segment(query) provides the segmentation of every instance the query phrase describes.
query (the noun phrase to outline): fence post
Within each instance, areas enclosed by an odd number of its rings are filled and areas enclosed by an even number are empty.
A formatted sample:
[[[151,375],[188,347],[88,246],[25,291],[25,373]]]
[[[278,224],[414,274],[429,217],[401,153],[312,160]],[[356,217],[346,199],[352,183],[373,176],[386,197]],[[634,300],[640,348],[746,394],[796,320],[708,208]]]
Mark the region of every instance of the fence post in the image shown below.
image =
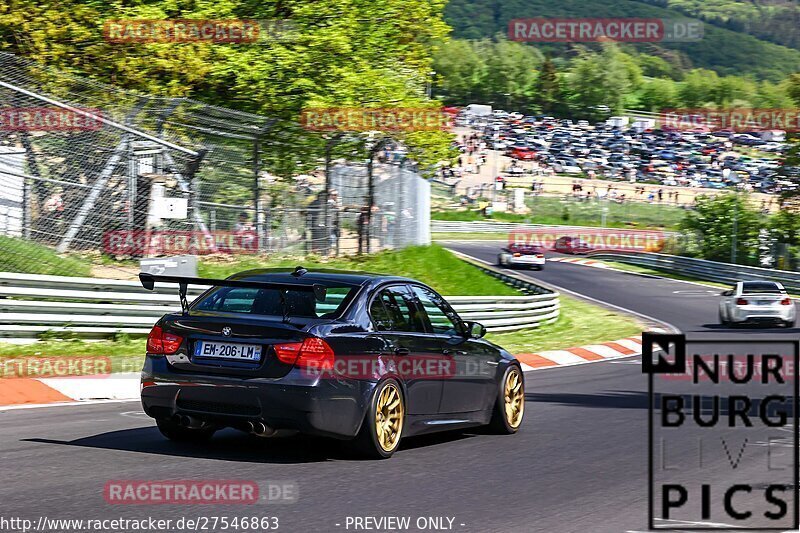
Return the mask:
[[[253,190],[255,210],[255,222],[257,241],[257,250],[261,251],[264,246],[265,236],[264,219],[263,206],[261,197],[260,170],[260,140],[257,135],[253,141],[253,180],[254,178]]]
[[[339,132],[327,141],[325,147],[324,162],[325,186],[323,200],[323,220],[326,230],[326,242],[325,247],[328,256],[330,254],[332,241],[331,236],[335,236],[335,241],[336,255],[338,255],[339,241],[339,237],[336,224],[332,224],[332,219],[330,211],[330,194],[332,182],[331,170],[330,168],[333,148],[342,138],[346,134],[343,132]],[[334,214],[338,219],[338,212]]]
[[[372,215],[374,207],[374,179],[373,175],[374,165],[374,156],[389,143],[392,139],[388,137],[384,137],[377,142],[372,148],[369,153],[369,157],[367,167],[368,189],[368,204],[363,225],[366,241],[366,252],[370,254],[371,250],[372,220]]]
[[[197,174],[200,165],[208,150],[206,149],[201,149],[196,156],[191,158],[187,163],[186,168],[185,175],[189,184],[189,208],[193,214],[193,231],[198,232],[198,227],[202,222],[202,218],[200,208],[200,183]]]

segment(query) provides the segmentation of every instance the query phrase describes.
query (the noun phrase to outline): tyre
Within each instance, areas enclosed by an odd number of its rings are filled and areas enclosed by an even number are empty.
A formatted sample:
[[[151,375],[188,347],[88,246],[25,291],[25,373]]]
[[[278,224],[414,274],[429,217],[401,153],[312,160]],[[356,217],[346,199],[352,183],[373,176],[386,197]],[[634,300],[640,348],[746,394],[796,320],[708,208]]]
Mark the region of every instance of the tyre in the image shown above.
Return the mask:
[[[194,428],[189,428],[181,425],[170,419],[156,419],[156,423],[159,430],[167,439],[180,442],[200,442],[209,440],[216,431],[214,427]]]
[[[718,316],[719,314],[719,321],[722,326],[729,326],[730,324],[728,320],[724,318],[722,311],[719,311]]]
[[[504,266],[503,257],[502,255],[498,255],[497,261],[497,265],[501,267],[503,267]]]
[[[388,379],[380,384],[374,393],[360,430],[354,442],[356,451],[363,457],[375,459],[385,459],[391,457],[399,446],[405,421],[405,411],[404,400],[399,383],[393,379]]]
[[[796,323],[796,319],[792,319],[794,320],[786,321],[784,322],[784,326],[788,328],[794,328]]]
[[[524,393],[524,377],[519,365],[511,365],[507,368],[499,387],[494,408],[492,419],[489,425],[493,432],[501,434],[511,434],[516,433],[521,425],[524,413],[525,398]]]

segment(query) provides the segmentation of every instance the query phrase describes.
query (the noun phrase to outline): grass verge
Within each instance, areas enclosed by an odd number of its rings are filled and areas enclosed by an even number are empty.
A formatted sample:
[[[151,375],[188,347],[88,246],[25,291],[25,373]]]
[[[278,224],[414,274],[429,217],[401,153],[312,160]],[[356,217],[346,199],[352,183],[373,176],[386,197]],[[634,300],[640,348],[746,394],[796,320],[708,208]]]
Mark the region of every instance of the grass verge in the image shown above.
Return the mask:
[[[641,334],[644,326],[634,318],[561,294],[560,298],[561,304],[561,315],[558,321],[540,328],[513,332],[488,334],[486,338],[514,354],[535,353],[546,350],[561,349],[611,341]]]
[[[76,339],[66,341],[50,340],[31,344],[23,345],[0,343],[0,377],[59,377],[46,375],[43,365],[22,365],[21,368],[27,369],[20,375],[17,369],[21,367],[10,360],[25,358],[37,359],[66,357],[90,360],[97,358],[109,359],[111,366],[111,372],[139,372],[142,368],[144,358],[146,339],[118,340],[105,340],[94,342],[86,342]],[[45,372],[45,375],[36,375],[38,371]]]
[[[494,213],[487,218],[477,210],[439,210],[431,213],[432,220],[455,221],[488,221],[530,223],[553,225],[575,225],[593,227],[601,227],[605,217],[605,227],[673,230],[677,228],[686,213],[684,209],[674,206],[641,202],[629,202],[621,204],[614,202],[583,201],[567,200],[561,198],[540,196],[531,199],[528,203],[531,213],[526,215],[510,213]]]
[[[397,251],[387,251],[367,256],[340,258],[327,261],[320,258],[309,258],[302,260],[287,258],[261,258],[255,257],[222,262],[200,261],[199,271],[200,277],[226,277],[234,273],[253,268],[285,267],[290,268],[300,264],[308,268],[321,268],[366,271],[414,278],[429,285],[444,295],[489,295],[502,296],[519,294],[516,290],[460,260],[441,246],[435,244],[428,246],[416,246]]]
[[[46,246],[12,237],[0,236],[0,271],[67,276],[91,276],[91,266],[89,262],[74,258],[57,254],[54,250]]]

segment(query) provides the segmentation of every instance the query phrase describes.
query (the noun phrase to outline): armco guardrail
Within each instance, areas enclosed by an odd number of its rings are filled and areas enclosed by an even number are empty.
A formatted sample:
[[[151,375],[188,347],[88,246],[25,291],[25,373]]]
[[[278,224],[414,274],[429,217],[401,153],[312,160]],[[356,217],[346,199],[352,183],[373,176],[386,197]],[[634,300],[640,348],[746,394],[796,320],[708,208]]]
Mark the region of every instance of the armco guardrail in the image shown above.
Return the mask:
[[[458,251],[450,250],[455,256],[488,274],[519,290],[528,294],[527,298],[537,300],[541,306],[536,308],[536,312],[529,317],[529,324],[523,327],[537,327],[543,324],[554,322],[558,319],[560,312],[560,306],[559,293],[548,288],[538,285],[527,279],[486,264]],[[507,331],[513,329],[521,329],[520,326],[504,329],[496,329],[492,331]],[[455,297],[448,297],[449,302]],[[454,308],[458,309],[454,303]]]
[[[646,267],[705,280],[731,284],[743,280],[768,280],[782,283],[791,292],[800,293],[800,272],[783,271],[756,267],[752,267],[685,257],[651,253],[629,253],[606,251],[589,253],[593,258],[609,260]]]
[[[658,231],[666,237],[674,234],[674,232],[636,228],[609,228],[586,226],[518,223],[485,221],[450,221],[432,220],[431,225],[431,233],[488,233],[505,234],[529,230],[551,230],[555,233],[572,234],[578,235],[584,233],[596,234],[601,232],[605,233],[624,232],[629,234],[637,232],[650,233]]]
[[[147,335],[155,321],[165,313],[181,309],[174,286],[157,284],[154,292],[145,291],[138,282],[130,281],[8,273],[0,273],[0,342],[33,342],[45,333],[63,333],[68,337],[90,338],[106,338],[122,333],[133,337]],[[454,296],[446,298],[463,319],[478,321],[494,332],[510,331],[533,327],[558,316],[558,299],[551,294],[537,293],[518,284],[529,296]],[[190,287],[189,295],[198,295],[204,287]]]
[[[579,226],[557,226],[537,224],[515,223],[480,221],[453,221],[431,220],[431,232],[438,233],[506,233],[514,231],[537,229],[548,227],[556,227],[560,230],[586,230],[590,228]]]

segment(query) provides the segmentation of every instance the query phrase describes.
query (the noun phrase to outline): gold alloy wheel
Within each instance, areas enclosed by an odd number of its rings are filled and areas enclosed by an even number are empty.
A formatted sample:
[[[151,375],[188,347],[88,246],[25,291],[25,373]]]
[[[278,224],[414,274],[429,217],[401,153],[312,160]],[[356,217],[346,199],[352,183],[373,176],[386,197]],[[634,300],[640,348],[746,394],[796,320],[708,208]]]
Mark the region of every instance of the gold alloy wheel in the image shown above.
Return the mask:
[[[381,392],[376,405],[375,424],[377,440],[384,451],[389,452],[393,450],[398,444],[402,431],[404,416],[404,408],[399,388],[393,383],[388,383]]]
[[[518,369],[512,368],[507,375],[505,381],[504,391],[505,413],[507,422],[510,427],[516,429],[521,423],[523,417],[524,407],[524,391],[522,378]]]

